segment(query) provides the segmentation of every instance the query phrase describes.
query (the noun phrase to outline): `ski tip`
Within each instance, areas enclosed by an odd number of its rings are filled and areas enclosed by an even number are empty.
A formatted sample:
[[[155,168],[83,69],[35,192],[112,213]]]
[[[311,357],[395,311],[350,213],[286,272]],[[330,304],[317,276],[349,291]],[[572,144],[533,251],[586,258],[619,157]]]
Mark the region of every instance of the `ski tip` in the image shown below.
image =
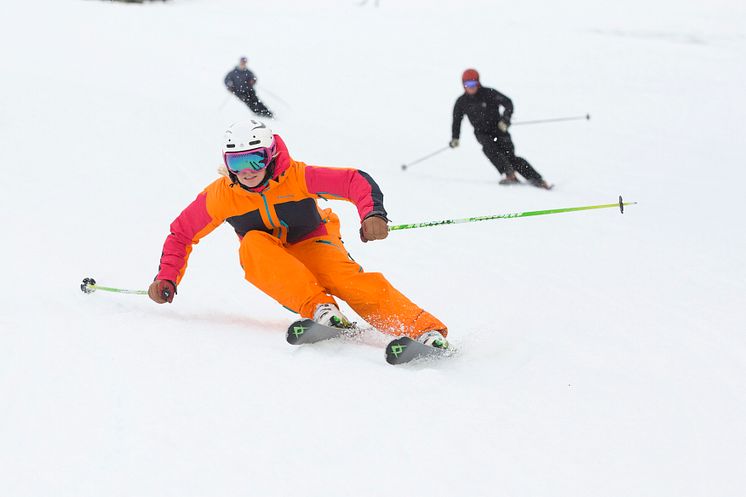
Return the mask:
[[[407,346],[408,339],[405,337],[400,337],[389,342],[386,347],[385,352],[385,356],[387,364],[395,365],[400,364],[399,356],[406,350]]]
[[[407,167],[406,164],[402,164],[401,167],[402,170],[405,171]]]
[[[401,337],[390,341],[386,348],[385,355],[387,364],[396,365],[422,363],[426,363],[439,358],[449,357],[454,354],[454,349],[438,349],[421,343],[408,337]]]
[[[298,343],[302,335],[303,335],[310,325],[306,321],[308,320],[299,320],[292,323],[288,328],[286,335],[286,339],[289,344],[294,345]]]

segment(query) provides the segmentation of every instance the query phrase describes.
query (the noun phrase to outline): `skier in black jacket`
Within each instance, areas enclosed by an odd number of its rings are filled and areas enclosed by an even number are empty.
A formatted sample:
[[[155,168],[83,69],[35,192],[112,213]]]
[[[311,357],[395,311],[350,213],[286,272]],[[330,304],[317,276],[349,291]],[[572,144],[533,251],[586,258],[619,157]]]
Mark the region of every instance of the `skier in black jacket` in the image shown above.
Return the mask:
[[[253,72],[247,68],[247,57],[241,57],[239,61],[239,65],[227,74],[224,80],[225,85],[228,90],[233,93],[250,108],[251,111],[260,116],[272,118],[273,114],[257,97],[254,89],[257,79]]]
[[[505,175],[499,184],[512,184],[520,182],[514,174],[518,173],[535,186],[548,189],[552,187],[542,177],[524,158],[515,155],[515,148],[508,130],[513,110],[512,100],[494,89],[481,86],[478,72],[474,69],[468,69],[461,75],[465,93],[458,98],[453,109],[452,138],[449,145],[452,149],[458,146],[462,118],[466,115],[474,128],[475,135],[485,154],[500,173]]]

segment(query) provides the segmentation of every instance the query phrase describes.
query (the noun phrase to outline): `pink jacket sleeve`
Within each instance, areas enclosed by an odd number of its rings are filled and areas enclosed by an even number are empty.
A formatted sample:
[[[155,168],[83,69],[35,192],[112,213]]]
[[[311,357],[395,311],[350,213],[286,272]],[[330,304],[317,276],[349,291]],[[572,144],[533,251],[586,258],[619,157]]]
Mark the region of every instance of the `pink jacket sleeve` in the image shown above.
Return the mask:
[[[313,166],[306,166],[305,171],[305,178],[308,191],[322,198],[326,195],[346,199],[356,205],[361,220],[374,215],[387,219],[387,214],[383,204],[383,195],[378,185],[368,174],[360,170],[354,169],[336,168]]]
[[[207,192],[203,192],[170,224],[170,233],[167,237],[164,244],[158,273],[156,277],[157,280],[168,280],[178,284],[186,269],[187,263],[193,244],[198,243],[201,238],[208,234],[221,224],[209,215],[206,205]]]

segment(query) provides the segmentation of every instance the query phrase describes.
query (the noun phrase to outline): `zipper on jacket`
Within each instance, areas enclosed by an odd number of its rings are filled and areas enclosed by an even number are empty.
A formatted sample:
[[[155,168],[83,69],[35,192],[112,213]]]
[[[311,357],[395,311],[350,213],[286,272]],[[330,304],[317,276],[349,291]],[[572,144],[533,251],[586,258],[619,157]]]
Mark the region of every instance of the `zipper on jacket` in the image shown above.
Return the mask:
[[[264,193],[260,193],[261,196],[264,202],[265,208],[266,213],[272,228],[276,228],[276,226],[273,221],[272,218],[269,208],[268,202],[266,197]]]

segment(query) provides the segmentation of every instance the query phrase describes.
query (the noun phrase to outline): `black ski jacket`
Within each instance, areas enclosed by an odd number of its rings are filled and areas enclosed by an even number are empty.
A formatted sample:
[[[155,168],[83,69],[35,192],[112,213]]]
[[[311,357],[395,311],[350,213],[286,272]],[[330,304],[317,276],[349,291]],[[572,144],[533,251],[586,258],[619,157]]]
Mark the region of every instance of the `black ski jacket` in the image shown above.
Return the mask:
[[[231,91],[235,93],[246,93],[250,91],[256,82],[256,78],[252,71],[248,69],[242,70],[238,67],[236,67],[227,74],[224,80],[225,86]]]
[[[513,103],[509,98],[494,89],[480,86],[475,95],[469,95],[465,93],[458,98],[454,106],[453,113],[452,138],[457,140],[460,136],[461,123],[464,115],[468,116],[470,122],[474,128],[475,133],[496,134],[503,134],[497,129],[498,122],[502,120],[509,124],[513,111]],[[501,105],[504,110],[500,113]]]

